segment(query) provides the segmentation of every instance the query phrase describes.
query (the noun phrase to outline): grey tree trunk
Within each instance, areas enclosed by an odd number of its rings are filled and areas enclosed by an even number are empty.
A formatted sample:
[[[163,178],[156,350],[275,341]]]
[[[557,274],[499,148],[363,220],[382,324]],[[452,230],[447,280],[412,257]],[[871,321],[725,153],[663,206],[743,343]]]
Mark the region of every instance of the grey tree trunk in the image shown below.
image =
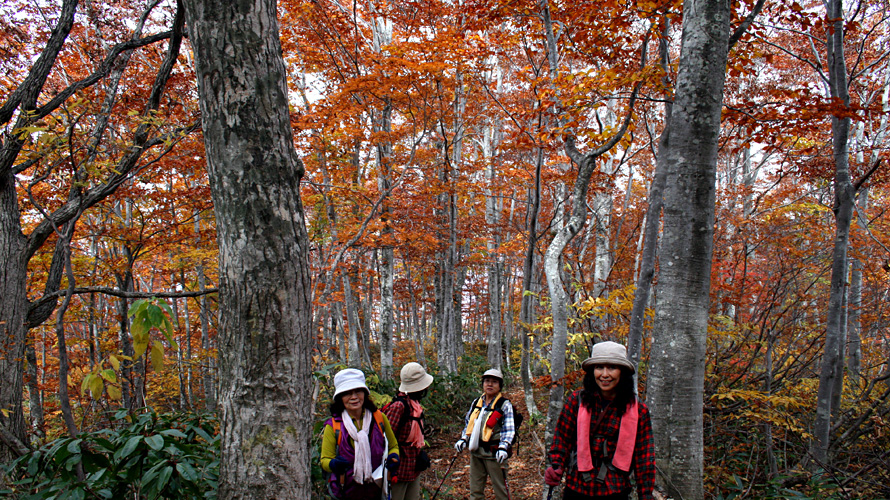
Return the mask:
[[[209,335],[210,325],[210,314],[209,303],[206,293],[206,278],[203,265],[199,263],[196,270],[198,278],[198,284],[201,294],[199,304],[199,314],[201,337],[201,347],[205,354],[201,366],[202,381],[204,391],[205,409],[209,411],[216,411],[217,407],[217,402],[218,388],[216,384],[217,375],[216,364],[212,357],[205,355],[212,347],[211,340]],[[197,220],[195,224],[200,224]]]
[[[850,117],[833,115],[832,120],[832,136],[835,177],[834,181],[836,230],[832,255],[832,268],[829,301],[827,313],[825,343],[817,396],[816,419],[814,429],[813,455],[820,466],[828,464],[832,413],[832,400],[838,384],[842,382],[846,339],[845,316],[844,306],[848,265],[847,257],[855,194],[849,167],[849,151]],[[832,20],[827,32],[828,61],[830,97],[848,106],[850,101],[847,80],[847,71],[844,56],[844,38],[843,9],[841,0],[829,0],[827,4],[827,19]]]
[[[542,147],[536,150],[534,187],[529,190],[529,209],[527,230],[528,234],[528,242],[524,261],[522,291],[520,306],[521,349],[520,372],[528,411],[530,415],[536,415],[540,413],[534,399],[534,391],[531,381],[530,361],[531,353],[530,339],[531,327],[535,320],[534,299],[532,292],[532,284],[535,280],[535,255],[538,238],[537,229],[540,204],[541,174],[544,159]]]
[[[717,149],[729,37],[730,5],[722,0],[686,0],[684,4],[681,49],[674,103],[669,123],[670,134],[666,142],[667,149],[658,153],[666,156],[668,168],[664,194],[664,224],[659,281],[656,288],[658,295],[647,392],[654,430],[657,462],[669,496],[691,500],[703,500],[703,394],[713,236]]]
[[[361,329],[355,304],[350,274],[346,271],[341,271],[343,285],[348,327],[348,337],[347,366],[354,368],[360,368],[362,363],[359,350],[358,339],[359,333]]]
[[[220,498],[310,498],[309,442],[311,437],[312,385],[311,380],[310,285],[308,239],[299,191],[303,168],[294,149],[287,99],[286,70],[281,51],[275,0],[234,3],[222,0],[185,0],[190,37],[194,51],[209,177],[216,215],[220,265],[220,317],[219,340],[220,368],[221,456]]]
[[[639,260],[639,274],[637,279],[629,325],[627,345],[629,359],[638,367],[642,354],[642,344],[644,329],[645,312],[650,302],[652,282],[654,278],[659,232],[667,165],[665,154],[657,154],[655,168],[648,195],[648,203],[642,235],[643,245]],[[659,44],[659,65],[667,72],[669,64],[669,56],[667,40],[670,27],[670,22],[666,15],[662,17],[664,25]],[[659,139],[658,152],[666,151],[669,138],[669,127],[672,104],[666,95],[664,112],[665,126]],[[668,83],[665,77],[665,88]]]

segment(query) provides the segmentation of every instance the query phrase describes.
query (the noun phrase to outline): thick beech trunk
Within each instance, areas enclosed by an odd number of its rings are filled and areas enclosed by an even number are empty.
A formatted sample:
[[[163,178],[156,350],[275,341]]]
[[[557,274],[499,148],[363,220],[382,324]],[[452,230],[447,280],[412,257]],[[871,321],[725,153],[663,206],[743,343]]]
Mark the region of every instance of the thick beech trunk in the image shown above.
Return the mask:
[[[669,122],[670,134],[664,152],[668,167],[664,196],[664,224],[659,281],[656,288],[658,295],[647,394],[652,417],[658,465],[670,496],[690,500],[704,499],[703,478],[703,396],[713,234],[717,152],[730,27],[729,3],[724,0],[686,0],[684,4],[681,50],[674,103]]]
[[[298,192],[303,169],[294,149],[287,99],[286,72],[281,50],[275,0],[244,2],[185,0],[191,43],[194,48],[207,161],[217,223],[220,266],[220,327],[219,331],[221,432],[221,457],[220,498],[310,498],[309,442],[311,435],[312,386],[311,382],[310,281],[307,256],[309,251],[302,204]]]

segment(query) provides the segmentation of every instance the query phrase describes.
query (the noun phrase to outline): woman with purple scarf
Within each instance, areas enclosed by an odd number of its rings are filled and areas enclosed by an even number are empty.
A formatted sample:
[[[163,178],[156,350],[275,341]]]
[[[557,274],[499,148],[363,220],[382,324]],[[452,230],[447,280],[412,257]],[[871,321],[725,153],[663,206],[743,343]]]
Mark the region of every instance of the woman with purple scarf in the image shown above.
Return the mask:
[[[322,469],[330,474],[328,486],[332,497],[341,500],[360,500],[380,497],[384,483],[384,467],[390,471],[397,470],[399,463],[398,443],[388,420],[370,399],[363,372],[352,368],[339,371],[334,377],[335,391],[331,407],[331,417],[325,422],[320,460]]]

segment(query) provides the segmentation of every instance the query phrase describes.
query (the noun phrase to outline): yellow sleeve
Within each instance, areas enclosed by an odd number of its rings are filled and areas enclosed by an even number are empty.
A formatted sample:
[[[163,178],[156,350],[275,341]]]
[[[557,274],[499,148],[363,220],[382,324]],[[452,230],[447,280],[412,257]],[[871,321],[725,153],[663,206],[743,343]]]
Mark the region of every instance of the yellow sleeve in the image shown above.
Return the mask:
[[[335,432],[331,425],[325,425],[324,427],[320,459],[321,468],[326,472],[332,472],[329,465],[331,460],[337,456],[337,446]]]
[[[394,453],[399,454],[397,439],[386,414],[383,414],[383,425],[384,433],[388,442],[389,446],[387,455]]]

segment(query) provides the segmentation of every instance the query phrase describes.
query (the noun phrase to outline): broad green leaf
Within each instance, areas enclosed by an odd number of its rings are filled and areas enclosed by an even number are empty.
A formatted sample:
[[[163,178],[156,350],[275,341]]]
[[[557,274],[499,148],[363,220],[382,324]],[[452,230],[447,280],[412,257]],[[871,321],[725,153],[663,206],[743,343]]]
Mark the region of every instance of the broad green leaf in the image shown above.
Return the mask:
[[[128,311],[128,317],[132,317],[137,315],[142,312],[147,308],[150,303],[150,301],[146,299],[138,299],[133,302],[130,307]]]
[[[117,382],[117,378],[116,373],[114,370],[110,369],[105,369],[100,372],[100,376],[104,379],[110,382]]]
[[[128,439],[124,446],[120,449],[114,454],[116,460],[121,460],[129,457],[136,449],[142,440],[144,438],[140,435],[138,436],[134,436]]]
[[[182,439],[186,439],[187,435],[181,431],[177,429],[165,429],[161,431],[160,430],[159,434],[166,436],[174,437]]]
[[[113,355],[109,356],[109,361],[111,364],[114,370],[119,370],[120,368],[120,362],[119,360],[116,356]]]
[[[171,476],[174,468],[169,466],[162,469],[158,479],[158,491],[160,492],[165,487],[169,480]]]
[[[161,308],[153,304],[147,308],[147,317],[150,325],[156,328],[160,329],[163,327],[166,317],[165,317]]]
[[[75,454],[80,453],[81,449],[80,448],[80,443],[84,440],[80,439],[76,439],[72,441],[67,445],[67,449],[70,453]]]
[[[163,436],[156,434],[145,438],[146,444],[151,448],[157,451],[161,450],[164,445],[164,440]]]
[[[187,481],[194,481],[198,479],[198,475],[194,468],[190,464],[186,462],[180,462],[176,464],[176,469],[183,478]]]
[[[89,389],[91,380],[95,375],[91,373],[85,375],[81,385],[81,395],[82,395]]]

